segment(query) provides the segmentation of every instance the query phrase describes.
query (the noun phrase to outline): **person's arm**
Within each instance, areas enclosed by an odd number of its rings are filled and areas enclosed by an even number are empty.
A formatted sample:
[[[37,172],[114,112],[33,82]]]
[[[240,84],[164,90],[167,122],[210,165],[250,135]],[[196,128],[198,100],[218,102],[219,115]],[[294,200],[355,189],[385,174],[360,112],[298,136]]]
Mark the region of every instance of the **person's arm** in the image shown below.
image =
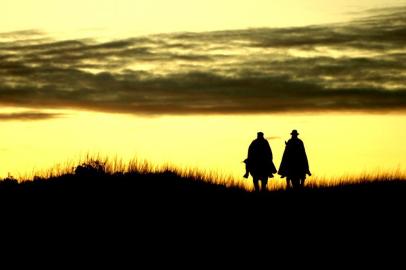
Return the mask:
[[[272,151],[270,145],[268,141],[264,141],[266,142],[265,146],[266,144],[266,149],[268,150],[266,150],[268,154],[270,159],[273,160],[273,156]]]
[[[252,159],[253,151],[253,142],[249,145],[247,157],[248,160]]]
[[[306,174],[308,174],[310,177],[311,175],[309,168],[308,160],[304,145],[304,144],[301,140],[301,146],[302,150],[301,148],[303,155],[303,161],[305,166]]]

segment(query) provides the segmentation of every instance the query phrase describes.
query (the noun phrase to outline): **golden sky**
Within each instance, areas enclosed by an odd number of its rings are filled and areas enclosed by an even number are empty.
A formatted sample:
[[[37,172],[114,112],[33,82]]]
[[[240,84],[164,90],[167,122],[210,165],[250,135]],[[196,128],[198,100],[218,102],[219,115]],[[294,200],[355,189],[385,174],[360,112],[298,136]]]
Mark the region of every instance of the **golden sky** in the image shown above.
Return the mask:
[[[405,1],[386,0],[332,1],[311,0],[191,1],[182,0],[116,1],[4,0],[0,6],[0,177],[29,173],[34,169],[43,169],[90,152],[117,156],[129,159],[135,156],[157,163],[169,162],[181,167],[191,166],[209,170],[216,170],[239,177],[243,171],[242,162],[249,144],[260,129],[269,137],[278,167],[284,143],[292,129],[298,129],[307,149],[312,173],[319,176],[334,176],[381,170],[390,171],[403,166],[406,148],[401,142],[406,135],[405,120],[406,96]]]
[[[397,5],[405,4],[405,0],[308,0],[304,1],[300,0],[197,0],[193,1],[185,0],[87,0],[2,0],[0,14],[1,19],[0,32],[31,29],[37,29],[54,33],[63,32],[95,32],[100,35],[127,35],[185,31],[203,31],[241,29],[252,27],[275,27],[298,26],[335,22],[346,20],[367,9],[379,8]]]
[[[182,168],[192,167],[234,176],[236,180],[245,181],[242,177],[244,170],[242,160],[246,157],[248,146],[255,137],[258,130],[263,131],[268,139],[273,152],[275,165],[279,166],[285,143],[289,138],[291,129],[296,128],[305,144],[311,171],[315,177],[336,177],[346,175],[357,175],[367,172],[392,172],[398,169],[403,169],[406,144],[402,143],[406,135],[406,115],[393,115],[339,114],[335,113],[321,114],[211,116],[188,116],[140,117],[128,115],[65,111],[70,117],[41,121],[22,121],[0,122],[2,132],[0,144],[0,178],[9,172],[16,176],[31,174],[33,170],[43,170],[68,161],[75,161],[90,153],[122,158],[125,161],[133,158],[146,159],[157,165],[169,163]]]

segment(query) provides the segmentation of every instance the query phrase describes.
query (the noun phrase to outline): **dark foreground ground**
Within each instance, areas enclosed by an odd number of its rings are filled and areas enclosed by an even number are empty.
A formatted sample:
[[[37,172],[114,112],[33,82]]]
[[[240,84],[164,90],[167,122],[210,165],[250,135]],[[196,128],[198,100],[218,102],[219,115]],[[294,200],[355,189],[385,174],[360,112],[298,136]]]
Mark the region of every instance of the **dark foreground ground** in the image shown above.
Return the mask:
[[[257,194],[179,177],[175,173],[168,172],[157,174],[118,174],[114,175],[98,174],[67,175],[53,179],[31,181],[19,184],[13,181],[0,182],[0,212],[3,247],[7,236],[11,239],[6,246],[10,249],[12,242],[14,250],[37,251],[48,260],[51,254],[62,255],[62,261],[67,263],[78,257],[71,254],[80,253],[87,261],[100,263],[113,254],[126,255],[126,261],[139,266],[144,259],[150,267],[162,263],[162,255],[166,255],[166,259],[176,263],[185,262],[185,258],[199,258],[188,265],[194,268],[217,255],[222,260],[228,260],[225,254],[233,253],[229,263],[237,264],[243,258],[260,263],[277,259],[274,250],[289,257],[286,263],[301,261],[306,253],[317,261],[326,254],[338,256],[331,262],[335,263],[348,258],[350,252],[360,261],[360,254],[367,248],[374,250],[398,250],[398,246],[402,247],[406,225],[404,220],[406,201],[406,182],[398,181],[343,186],[332,188],[306,189],[301,191],[279,191]],[[113,259],[113,267],[117,267],[121,261]],[[246,256],[253,253],[259,253],[257,258]],[[163,261],[164,265],[168,265],[169,261]]]
[[[25,212],[61,215],[82,215],[86,217],[99,216],[120,215],[124,217],[164,219],[168,221],[178,218],[197,217],[215,217],[219,219],[245,217],[267,219],[271,221],[279,217],[290,218],[300,217],[306,220],[313,218],[319,219],[325,217],[351,217],[357,219],[363,217],[381,217],[395,215],[406,211],[406,181],[380,181],[371,183],[346,185],[327,188],[308,188],[298,191],[275,191],[264,193],[255,193],[236,188],[227,188],[222,185],[210,184],[194,179],[183,178],[172,172],[157,173],[100,174],[95,173],[71,174],[51,179],[38,179],[21,183],[10,180],[0,181],[0,200],[3,212]]]

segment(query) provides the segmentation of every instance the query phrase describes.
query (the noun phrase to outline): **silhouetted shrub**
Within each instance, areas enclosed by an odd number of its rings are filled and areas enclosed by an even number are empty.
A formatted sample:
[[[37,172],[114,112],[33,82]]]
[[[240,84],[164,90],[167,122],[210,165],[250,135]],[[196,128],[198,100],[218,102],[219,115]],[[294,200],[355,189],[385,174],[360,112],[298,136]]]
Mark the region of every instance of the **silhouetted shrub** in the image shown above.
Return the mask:
[[[96,177],[101,176],[106,174],[105,164],[97,160],[91,160],[76,167],[75,170],[75,174],[76,176],[85,177]]]
[[[4,181],[1,181],[1,185],[4,186],[14,186],[18,185],[18,181],[12,176],[10,175],[6,178],[2,180]]]
[[[38,176],[34,176],[33,181],[36,182],[41,182],[46,180],[46,178]]]

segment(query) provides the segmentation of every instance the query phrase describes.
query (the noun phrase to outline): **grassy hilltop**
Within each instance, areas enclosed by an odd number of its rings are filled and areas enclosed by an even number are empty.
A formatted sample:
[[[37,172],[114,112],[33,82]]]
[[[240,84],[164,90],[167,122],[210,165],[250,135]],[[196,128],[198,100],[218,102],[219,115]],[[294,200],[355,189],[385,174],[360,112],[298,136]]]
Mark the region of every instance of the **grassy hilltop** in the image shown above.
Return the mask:
[[[240,240],[242,236],[261,240],[259,233],[266,234],[272,239],[305,235],[328,240],[333,235],[338,238],[343,232],[347,236],[361,234],[369,238],[368,228],[372,227],[380,229],[376,233],[382,236],[394,230],[383,230],[381,226],[403,228],[403,215],[406,204],[406,180],[394,176],[376,179],[364,179],[348,184],[337,182],[332,187],[316,181],[299,191],[289,191],[278,189],[263,193],[256,193],[247,190],[245,186],[226,178],[218,178],[214,175],[166,168],[155,168],[143,162],[134,162],[127,164],[102,161],[88,160],[78,166],[53,169],[31,179],[21,180],[10,178],[0,181],[0,205],[3,224],[10,223],[21,227],[23,232],[36,233],[31,229],[33,225],[49,237],[54,231],[56,235],[72,232],[76,235],[91,235],[98,241],[102,241],[107,233],[111,238],[118,234],[125,239],[130,235],[149,244],[151,237],[160,241],[168,238],[174,241],[185,239],[196,245],[198,240],[216,239],[225,235],[231,239]],[[399,229],[393,232],[404,231]]]
[[[192,170],[180,170],[169,166],[155,167],[146,162],[132,161],[127,164],[117,160],[87,158],[78,165],[67,165],[63,167],[59,166],[35,176],[31,179],[19,180],[9,177],[0,182],[0,191],[1,199],[18,200],[22,201],[27,200],[35,201],[50,198],[60,202],[64,200],[73,202],[82,200],[87,201],[114,202],[123,200],[134,201],[147,201],[151,204],[163,202],[170,203],[186,200],[208,204],[212,201],[243,200],[258,200],[274,202],[292,203],[296,201],[307,202],[327,202],[344,204],[355,201],[385,202],[385,200],[401,199],[406,198],[406,182],[400,173],[389,175],[364,176],[359,178],[337,179],[329,181],[316,179],[308,182],[307,186],[302,190],[296,191],[286,191],[283,187],[284,180],[269,180],[279,182],[279,187],[273,187],[269,192],[262,194],[257,194],[247,189],[252,180],[246,180],[245,185],[233,179],[208,173],[203,173]]]

